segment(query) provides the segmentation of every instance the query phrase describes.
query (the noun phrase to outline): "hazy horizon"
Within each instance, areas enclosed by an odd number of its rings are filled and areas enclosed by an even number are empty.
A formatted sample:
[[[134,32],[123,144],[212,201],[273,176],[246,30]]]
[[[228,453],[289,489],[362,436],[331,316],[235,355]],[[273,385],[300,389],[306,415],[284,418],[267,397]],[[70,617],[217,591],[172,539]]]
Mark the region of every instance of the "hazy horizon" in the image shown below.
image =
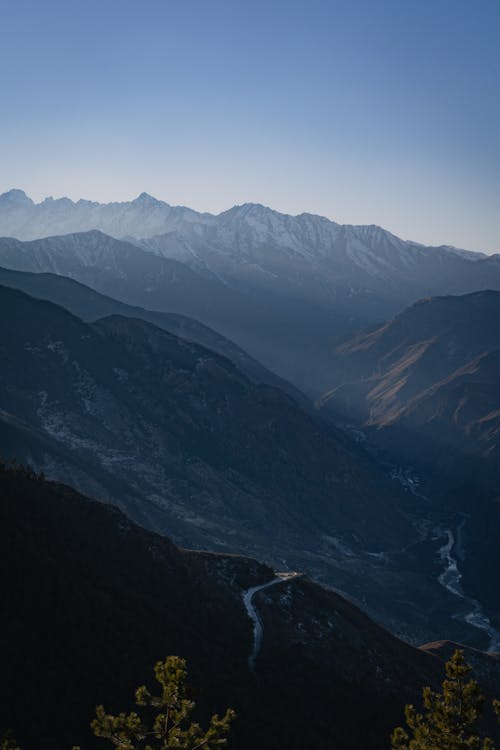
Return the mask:
[[[375,4],[364,0],[325,2],[243,2],[188,0],[182,3],[151,0],[139,5],[129,0],[79,5],[21,0],[5,7],[0,62],[3,112],[0,124],[2,155],[1,193],[18,186],[38,201],[51,194],[106,202],[128,200],[143,191],[167,202],[217,214],[236,204],[254,201],[291,215],[305,212],[323,215],[339,223],[380,225],[401,237],[431,245],[447,244],[490,253],[500,251],[500,98],[500,49],[497,43],[500,6],[492,0],[474,6],[464,0],[411,4],[388,0]]]
[[[211,210],[200,208],[187,204],[164,199],[145,191],[136,192],[132,195],[119,200],[99,201],[90,196],[81,196],[42,194],[38,196],[31,195],[21,187],[12,187],[5,190],[0,190],[0,196],[13,190],[19,190],[32,200],[35,205],[39,205],[46,200],[57,200],[68,198],[75,204],[82,200],[101,204],[124,203],[132,202],[142,194],[147,193],[150,197],[174,207],[181,207],[191,209],[199,213],[204,213],[216,216],[234,207],[247,204],[254,205],[260,205],[269,210],[278,212],[283,215],[298,216],[305,214],[321,217],[338,224],[347,224],[357,226],[363,226],[367,225],[360,222],[340,222],[335,217],[327,216],[314,211],[299,211],[294,213],[280,210],[273,206],[267,205],[257,201],[246,201],[242,203],[234,203],[219,210]],[[463,250],[491,255],[496,254],[495,250],[486,250],[479,248],[468,248],[447,242],[439,243],[424,243],[412,236],[404,237],[386,226],[373,222],[371,224],[379,227],[397,236],[402,240],[420,243],[431,247],[448,246]]]

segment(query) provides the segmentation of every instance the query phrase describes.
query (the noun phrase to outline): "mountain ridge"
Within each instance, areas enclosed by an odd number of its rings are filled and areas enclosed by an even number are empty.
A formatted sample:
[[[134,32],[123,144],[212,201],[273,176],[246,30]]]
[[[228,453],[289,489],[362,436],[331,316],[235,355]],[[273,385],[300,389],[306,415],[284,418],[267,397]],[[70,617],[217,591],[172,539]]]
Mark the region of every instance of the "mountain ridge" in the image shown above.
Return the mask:
[[[426,477],[437,506],[450,507],[456,515],[455,527],[469,551],[461,566],[464,585],[482,599],[488,601],[493,618],[500,624],[500,601],[496,585],[490,582],[490,571],[498,566],[498,532],[499,514],[498,491],[500,473],[500,291],[488,290],[461,296],[439,297],[421,300],[381,326],[359,335],[341,345],[332,360],[332,387],[318,402],[321,408],[335,415],[336,420],[361,431],[366,441],[394,461],[412,467],[417,474]]]
[[[138,523],[168,534],[183,545],[244,552],[292,569],[298,567],[347,591],[376,617],[409,639],[430,640],[445,621],[453,638],[477,635],[450,620],[450,612],[443,608],[443,590],[428,567],[415,575],[413,557],[406,558],[404,550],[421,539],[412,512],[423,512],[419,503],[354,441],[340,431],[313,418],[293,398],[273,387],[252,383],[231,361],[141,320],[113,315],[89,325],[56,305],[34,299],[12,288],[0,288],[2,346],[0,350],[0,450],[8,457],[15,457],[56,479],[68,482],[107,502],[118,502]],[[429,541],[424,552],[434,558],[436,543]],[[14,315],[16,320],[15,331],[8,322]]]
[[[500,289],[500,257],[465,256],[459,252],[407,243],[380,229],[351,229],[314,217],[287,217],[261,207],[248,207],[247,212],[257,212],[257,219],[250,219],[237,208],[206,221],[176,213],[166,234],[143,236],[144,226],[125,205],[113,219],[107,235],[102,228],[27,241],[0,238],[0,266],[23,271],[54,272],[69,276],[127,304],[194,317],[236,343],[271,370],[316,398],[329,387],[326,377],[330,352],[341,339],[349,339],[356,331],[386,320],[419,298],[441,294],[459,294],[486,288]],[[5,228],[0,209],[0,232]],[[156,207],[151,214],[156,222]],[[119,240],[112,234],[128,237]]]
[[[20,270],[53,271],[72,277],[124,302],[151,309],[184,314],[197,319],[234,341],[268,368],[316,398],[329,387],[325,377],[330,350],[357,331],[390,318],[419,298],[444,294],[461,294],[489,287],[500,289],[500,255],[487,256],[447,246],[430,247],[401,238],[376,225],[343,225],[307,212],[292,216],[255,203],[246,203],[216,214],[202,214],[186,207],[172,206],[143,193],[132,201],[103,204],[62,199],[34,204],[23,194],[15,191],[0,198],[0,237],[0,265]],[[23,238],[25,245],[18,245],[6,236]],[[29,254],[37,265],[26,265]]]
[[[126,708],[137,684],[149,681],[152,664],[172,652],[186,658],[200,719],[230,704],[240,716],[234,726],[229,747],[274,749],[277,741],[293,750],[324,747],[326,739],[340,748],[369,747],[384,749],[390,729],[401,719],[404,702],[418,700],[422,684],[438,685],[444,671],[439,646],[424,650],[405,645],[340,596],[304,578],[293,579],[258,594],[257,605],[265,632],[254,675],[247,669],[253,632],[242,601],[246,589],[272,579],[273,571],[252,559],[179,549],[166,538],[141,529],[121,513],[63,485],[53,483],[20,468],[11,469],[0,463],[0,517],[7,536],[0,549],[1,569],[11,571],[2,585],[6,611],[1,635],[7,645],[3,666],[6,677],[0,689],[4,716],[23,747],[53,748],[77,741],[92,748],[99,745],[87,726],[98,702],[114,711]],[[497,660],[476,651],[482,687],[494,692],[500,680]],[[308,691],[299,689],[305,679],[315,686]],[[362,705],[366,722],[354,721]],[[289,723],[290,710],[298,713],[295,722]],[[26,702],[33,722],[26,722]]]
[[[118,240],[97,230],[24,242],[16,239],[0,238],[0,265],[9,270],[55,273],[70,277],[126,304],[138,306],[153,311],[186,315],[202,322],[236,343],[271,370],[300,386],[311,367],[303,360],[304,350],[309,351],[318,337],[326,344],[338,326],[353,330],[346,314],[328,310],[322,305],[303,299],[298,305],[288,289],[259,291],[230,285],[210,270],[200,271],[174,259],[155,254],[129,241]],[[295,372],[296,378],[288,377]]]
[[[137,205],[145,205],[151,207],[161,207],[173,212],[186,212],[208,221],[243,214],[269,215],[286,220],[301,219],[307,219],[350,230],[359,235],[373,233],[382,234],[407,245],[426,247],[435,250],[447,250],[460,253],[464,253],[472,258],[488,257],[480,251],[465,250],[451,245],[436,245],[430,246],[410,240],[403,240],[388,230],[377,224],[341,224],[330,218],[323,215],[309,212],[300,212],[296,214],[284,213],[263,204],[254,202],[246,202],[234,205],[217,213],[198,211],[183,205],[170,204],[145,192],[140,193],[136,198],[124,201],[115,201],[104,203],[81,198],[75,201],[65,196],[54,198],[50,196],[38,202],[33,201],[23,190],[15,188],[0,194],[0,205],[13,202],[19,204],[24,204],[31,207],[55,206],[60,205],[76,207],[81,206],[103,209],[110,207],[131,207]],[[39,239],[41,235],[35,235],[29,238],[13,236],[19,239]],[[122,233],[117,239],[124,238]],[[1,231],[1,213],[0,215],[0,233]],[[138,240],[142,235],[135,235]],[[53,234],[61,234],[60,231]]]
[[[0,285],[16,288],[37,299],[44,299],[63,307],[84,321],[93,322],[112,314],[143,319],[180,337],[194,342],[228,358],[252,380],[280,388],[309,408],[309,403],[302,393],[289,383],[268,370],[234,343],[207,326],[192,318],[180,314],[156,312],[124,303],[102,294],[70,277],[52,273],[17,271],[0,268]]]

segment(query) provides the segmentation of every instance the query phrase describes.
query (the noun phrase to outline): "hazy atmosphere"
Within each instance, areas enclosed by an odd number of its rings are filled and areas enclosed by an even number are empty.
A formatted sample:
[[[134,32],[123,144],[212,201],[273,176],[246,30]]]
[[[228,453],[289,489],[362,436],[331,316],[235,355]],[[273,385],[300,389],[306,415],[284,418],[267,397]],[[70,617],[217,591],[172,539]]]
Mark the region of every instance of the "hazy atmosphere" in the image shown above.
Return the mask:
[[[247,201],[259,202],[287,213],[316,212],[342,223],[379,224],[406,239],[493,252],[500,250],[500,145],[499,48],[500,8],[497,0],[418,2],[352,0],[331,2],[230,2],[223,0],[72,2],[3,0],[0,35],[1,159],[0,193],[16,186],[38,201],[49,195],[105,201],[130,200],[143,190],[170,203],[216,212]]]
[[[0,543],[1,603],[0,750],[464,750],[500,749],[500,0],[230,0],[0,0]]]

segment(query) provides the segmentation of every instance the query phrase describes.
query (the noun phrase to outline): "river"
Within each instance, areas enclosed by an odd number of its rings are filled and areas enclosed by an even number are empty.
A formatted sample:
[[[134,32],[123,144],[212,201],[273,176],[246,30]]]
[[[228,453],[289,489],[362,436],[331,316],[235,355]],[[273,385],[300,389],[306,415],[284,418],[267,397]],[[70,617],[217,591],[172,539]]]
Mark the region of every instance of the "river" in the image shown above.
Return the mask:
[[[467,518],[463,517],[455,531],[449,528],[441,530],[446,542],[439,548],[438,553],[440,560],[444,566],[444,570],[438,577],[438,582],[453,595],[462,600],[464,607],[464,611],[456,614],[455,618],[473,627],[483,631],[489,639],[488,652],[500,651],[500,632],[491,623],[480,602],[464,593],[461,583],[462,575],[460,571],[457,558],[462,556],[461,539]]]

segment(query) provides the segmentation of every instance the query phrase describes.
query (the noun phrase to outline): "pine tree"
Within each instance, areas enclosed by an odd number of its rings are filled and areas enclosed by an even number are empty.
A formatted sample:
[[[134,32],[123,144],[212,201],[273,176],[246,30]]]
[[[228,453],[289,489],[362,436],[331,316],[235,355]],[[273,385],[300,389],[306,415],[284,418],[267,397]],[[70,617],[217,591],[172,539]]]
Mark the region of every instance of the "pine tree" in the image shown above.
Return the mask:
[[[196,704],[188,698],[186,661],[176,656],[170,656],[163,662],[158,662],[154,669],[156,679],[161,688],[158,695],[154,695],[144,686],[137,688],[135,696],[137,705],[147,710],[152,708],[156,714],[152,721],[146,723],[135,711],[114,716],[106,713],[103,705],[96,708],[96,718],[92,721],[91,726],[96,736],[108,739],[119,750],[169,750],[173,747],[177,750],[214,750],[225,746],[231,722],[236,714],[229,708],[223,717],[216,715],[212,716],[207,730],[203,730],[199,724],[189,722],[189,718]]]
[[[429,687],[424,688],[423,693],[424,712],[419,714],[412,704],[405,707],[405,715],[408,731],[400,727],[396,728],[391,739],[393,750],[494,750],[492,739],[478,735],[478,726],[485,700],[476,681],[468,679],[472,668],[464,661],[463,651],[457,649],[446,665],[446,678],[442,684],[442,693],[436,693]]]
[[[20,750],[15,739],[14,739],[11,732],[6,732],[4,736],[0,738],[0,750]]]

